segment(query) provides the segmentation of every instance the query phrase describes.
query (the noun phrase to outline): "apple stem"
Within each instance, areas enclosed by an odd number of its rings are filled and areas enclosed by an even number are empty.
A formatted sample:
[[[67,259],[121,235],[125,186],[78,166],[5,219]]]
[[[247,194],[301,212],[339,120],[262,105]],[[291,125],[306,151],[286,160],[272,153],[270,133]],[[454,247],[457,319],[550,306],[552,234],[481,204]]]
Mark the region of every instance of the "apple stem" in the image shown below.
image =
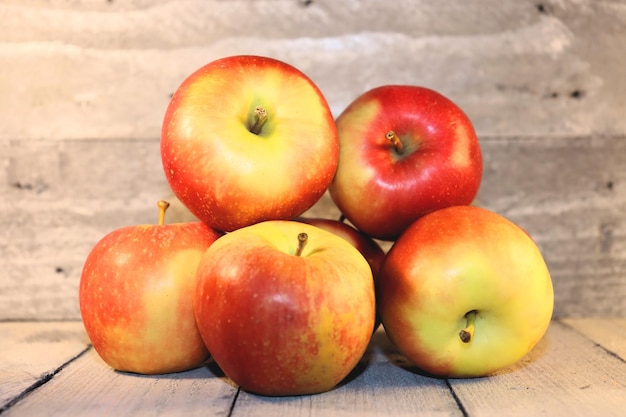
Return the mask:
[[[164,225],[165,218],[165,214],[170,205],[167,201],[163,200],[161,200],[157,202],[158,209],[159,207],[158,225]]]
[[[268,117],[267,110],[260,106],[256,106],[254,113],[254,120],[253,124],[249,127],[249,131],[254,134],[258,135],[261,131]]]
[[[298,245],[295,254],[295,256],[301,256],[303,250],[305,245],[306,245],[308,239],[308,235],[303,232],[298,234]]]
[[[394,131],[388,131],[385,136],[388,141],[390,141],[393,146],[395,150],[398,154],[403,154],[404,150],[404,147],[401,141]]]
[[[475,321],[477,312],[476,310],[472,310],[465,315],[466,319],[466,327],[459,332],[459,337],[463,343],[469,343],[472,339],[474,333],[475,325]]]
[[[340,222],[345,223],[346,218],[345,215],[341,214],[338,220]]]

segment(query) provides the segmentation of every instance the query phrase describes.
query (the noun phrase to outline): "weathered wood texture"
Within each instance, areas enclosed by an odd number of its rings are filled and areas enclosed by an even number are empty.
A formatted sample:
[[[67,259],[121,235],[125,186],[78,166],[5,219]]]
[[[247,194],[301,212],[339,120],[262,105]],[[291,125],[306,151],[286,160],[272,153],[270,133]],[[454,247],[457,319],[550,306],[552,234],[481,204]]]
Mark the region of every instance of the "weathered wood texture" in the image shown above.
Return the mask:
[[[175,416],[216,415],[245,417],[268,416],[372,417],[377,416],[524,416],[547,415],[556,417],[591,416],[622,417],[626,406],[626,319],[569,319],[552,323],[544,339],[519,363],[490,377],[474,379],[437,379],[423,375],[396,351],[381,329],[374,335],[367,353],[352,374],[334,390],[318,395],[273,398],[249,394],[236,386],[213,364],[192,371],[160,376],[142,376],[116,372],[109,368],[91,348],[88,353],[81,323],[0,323],[0,393],[0,414],[8,416],[89,416],[96,415],[137,416],[152,415]],[[54,354],[42,354],[47,349]]]
[[[9,404],[17,398],[49,380],[69,362],[88,349],[89,340],[80,323],[72,322],[46,323],[48,324],[37,323],[9,322],[0,324],[0,412]]]
[[[0,3],[0,115],[0,264],[0,319],[78,319],[76,292],[82,263],[91,246],[107,232],[119,226],[154,221],[156,200],[171,197],[159,164],[158,141],[163,112],[173,91],[188,74],[211,59],[239,53],[263,54],[285,60],[307,73],[322,89],[336,115],[364,90],[381,84],[404,83],[424,85],[445,93],[466,111],[477,128],[485,155],[485,172],[478,203],[508,216],[532,233],[542,249],[554,277],[556,292],[556,316],[626,316],[626,117],[626,77],[622,77],[626,62],[626,2],[585,0],[534,1],[496,0],[431,2],[426,0],[378,1],[283,0],[189,1],[85,1],[6,0]],[[311,213],[336,216],[336,210],[326,197]],[[178,205],[170,214],[171,222],[190,218]]]

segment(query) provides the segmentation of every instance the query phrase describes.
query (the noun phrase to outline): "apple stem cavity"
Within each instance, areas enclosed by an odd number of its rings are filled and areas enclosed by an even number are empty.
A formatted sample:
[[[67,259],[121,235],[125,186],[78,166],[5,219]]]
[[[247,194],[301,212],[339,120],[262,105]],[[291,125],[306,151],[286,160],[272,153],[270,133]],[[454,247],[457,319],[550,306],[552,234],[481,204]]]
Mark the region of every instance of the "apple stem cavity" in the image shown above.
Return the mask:
[[[298,245],[295,252],[295,256],[301,256],[303,250],[308,240],[308,234],[303,232],[298,234]]]
[[[268,117],[267,110],[260,106],[256,106],[254,112],[254,120],[249,129],[250,132],[256,135],[260,134],[261,131]]]
[[[390,141],[393,146],[395,151],[400,155],[404,153],[404,147],[401,141],[394,131],[388,131],[385,136],[388,141]]]
[[[459,332],[459,337],[463,343],[468,343],[472,340],[474,332],[475,326],[475,322],[477,311],[473,310],[465,314],[466,320],[466,327]]]
[[[161,200],[157,202],[158,209],[159,207],[158,225],[164,225],[165,218],[165,214],[170,205],[168,201],[162,200]]]

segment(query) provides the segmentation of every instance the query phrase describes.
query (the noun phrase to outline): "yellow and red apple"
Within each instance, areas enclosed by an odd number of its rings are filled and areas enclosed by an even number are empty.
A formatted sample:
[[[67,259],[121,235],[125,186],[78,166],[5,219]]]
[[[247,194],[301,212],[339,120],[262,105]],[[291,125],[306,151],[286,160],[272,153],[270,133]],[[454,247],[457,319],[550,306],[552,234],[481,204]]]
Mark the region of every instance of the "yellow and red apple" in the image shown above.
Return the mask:
[[[197,288],[194,297],[195,315],[202,337],[214,360],[229,378],[249,392],[270,396],[320,393],[332,389],[352,371],[366,351],[375,321],[375,290],[370,266],[359,251],[341,237],[317,227],[299,222],[274,220],[263,222],[236,230],[221,237],[207,251],[198,267]]]
[[[195,290],[196,270],[205,250],[221,235],[201,222],[163,224],[167,203],[159,201],[160,209],[159,224],[146,224],[119,228],[104,236],[89,253],[82,271],[79,288],[79,306],[86,332],[95,350],[107,364],[116,370],[144,374],[158,374],[183,371],[201,366],[209,356],[196,324],[192,304],[192,295]]]
[[[383,265],[377,287],[379,310],[384,327],[390,339],[407,358],[421,369],[431,374],[444,377],[471,377],[486,376],[511,365],[523,358],[543,336],[550,322],[554,303],[553,287],[549,271],[538,247],[527,233],[508,219],[492,211],[472,206],[456,206],[435,211],[425,215],[412,224],[391,247]]]
[[[222,58],[203,66],[186,78],[173,95],[164,117],[161,138],[161,156],[165,175],[175,195],[196,217],[217,230],[230,231],[265,220],[294,218],[313,206],[327,190],[337,168],[339,147],[336,127],[329,107],[321,91],[309,77],[291,65],[268,57],[241,55]]]

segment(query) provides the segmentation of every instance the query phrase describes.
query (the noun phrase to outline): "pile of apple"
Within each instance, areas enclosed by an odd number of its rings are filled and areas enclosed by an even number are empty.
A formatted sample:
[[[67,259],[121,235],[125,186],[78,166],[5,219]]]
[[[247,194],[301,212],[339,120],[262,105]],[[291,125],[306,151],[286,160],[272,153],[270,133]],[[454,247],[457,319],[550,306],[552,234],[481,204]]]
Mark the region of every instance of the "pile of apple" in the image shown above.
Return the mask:
[[[163,121],[161,153],[164,172],[174,194],[200,221],[165,225],[166,202],[159,202],[159,223],[120,228],[103,237],[88,255],[81,276],[79,299],[82,318],[96,352],[115,370],[147,374],[178,372],[201,366],[211,357],[227,376],[248,391],[265,395],[313,394],[332,389],[352,371],[362,357],[379,322],[399,351],[426,373],[441,377],[471,377],[489,375],[518,361],[543,337],[551,318],[554,298],[551,277],[540,252],[527,232],[497,213],[472,205],[482,178],[482,156],[471,121],[453,102],[435,91],[417,86],[391,85],[373,89],[356,98],[335,121],[323,94],[305,74],[282,61],[258,56],[231,56],[211,62],[189,76],[172,97]],[[342,220],[302,217],[327,191],[342,214]],[[375,239],[394,242],[386,254]]]

